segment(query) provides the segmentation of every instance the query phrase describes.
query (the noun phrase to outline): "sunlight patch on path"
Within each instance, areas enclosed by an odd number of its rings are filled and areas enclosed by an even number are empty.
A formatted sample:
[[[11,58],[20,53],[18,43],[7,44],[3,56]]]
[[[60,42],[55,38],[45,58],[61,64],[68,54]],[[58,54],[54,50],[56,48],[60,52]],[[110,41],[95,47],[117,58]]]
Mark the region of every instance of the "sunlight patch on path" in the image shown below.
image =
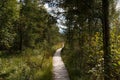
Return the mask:
[[[57,50],[53,57],[53,80],[70,80],[69,77],[68,73],[64,64],[62,60],[61,56],[60,52],[61,53],[62,48],[61,48]]]

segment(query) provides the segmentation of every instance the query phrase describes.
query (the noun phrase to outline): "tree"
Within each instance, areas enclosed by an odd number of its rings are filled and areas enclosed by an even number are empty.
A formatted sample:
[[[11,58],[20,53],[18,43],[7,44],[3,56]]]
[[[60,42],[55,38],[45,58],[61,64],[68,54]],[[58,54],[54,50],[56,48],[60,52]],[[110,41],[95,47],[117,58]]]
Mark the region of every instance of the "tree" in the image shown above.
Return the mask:
[[[104,57],[104,77],[105,75],[104,79],[107,80],[111,80],[111,74],[112,76],[111,71],[111,66],[110,68],[111,64],[111,55],[110,42],[110,33],[109,20],[109,0],[102,0],[102,4],[103,14],[102,25],[103,23],[103,43]]]
[[[32,0],[34,1],[28,0],[23,0],[25,1],[20,0],[19,5],[20,9],[20,13],[17,27],[16,34],[17,32],[16,43],[18,45],[14,45],[17,46],[20,51],[21,51],[27,48],[31,48],[33,49],[37,47],[37,45],[43,44],[41,43],[44,42],[45,39],[48,43],[46,44],[50,44],[52,43],[51,39],[52,37],[51,32],[53,28],[53,27],[57,26],[55,24],[56,22],[54,18],[49,14],[48,14],[43,5],[39,0]]]
[[[18,18],[18,14],[17,1],[15,0],[11,0],[13,1],[9,0],[5,1],[0,0],[0,12],[1,10],[0,15],[0,49],[5,50],[6,49],[10,49],[13,45],[13,44],[16,34],[13,30],[14,30],[13,27],[14,27],[14,23]]]

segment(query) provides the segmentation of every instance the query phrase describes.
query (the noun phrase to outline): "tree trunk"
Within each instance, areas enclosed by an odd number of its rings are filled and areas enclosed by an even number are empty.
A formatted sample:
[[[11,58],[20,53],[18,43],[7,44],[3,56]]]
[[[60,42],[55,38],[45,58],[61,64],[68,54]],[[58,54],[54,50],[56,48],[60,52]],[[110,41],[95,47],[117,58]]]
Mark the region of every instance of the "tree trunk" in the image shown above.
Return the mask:
[[[111,62],[111,55],[110,42],[110,32],[109,19],[109,0],[102,0],[102,4],[103,16],[102,20],[103,30],[103,44],[104,58],[104,80],[111,80],[111,70],[110,66]]]
[[[21,53],[22,51],[22,47],[23,41],[23,37],[22,34],[23,36],[22,31],[22,27],[21,22],[20,20],[19,29],[19,49]],[[20,9],[20,18],[22,15],[22,11]],[[22,4],[22,0],[20,0],[20,6]]]

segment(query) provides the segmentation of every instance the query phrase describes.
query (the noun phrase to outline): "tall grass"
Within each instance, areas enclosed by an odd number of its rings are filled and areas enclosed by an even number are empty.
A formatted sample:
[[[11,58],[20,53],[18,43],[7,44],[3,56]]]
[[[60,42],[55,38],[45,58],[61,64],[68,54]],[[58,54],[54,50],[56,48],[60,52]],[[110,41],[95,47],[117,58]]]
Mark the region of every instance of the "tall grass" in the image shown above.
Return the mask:
[[[63,43],[57,43],[57,44],[53,46],[49,46],[45,43],[43,44],[47,47],[42,47],[42,46],[41,44],[38,48],[34,49],[29,49],[31,48],[26,49],[21,53],[13,53],[7,52],[9,53],[4,52],[0,52],[0,80],[52,80],[52,57],[55,52],[56,49],[61,48]],[[40,47],[42,48],[39,48]]]
[[[32,50],[30,49],[26,49],[26,50],[21,53],[22,54],[12,55],[8,55],[1,53],[0,62],[0,80],[52,80],[52,71],[51,73],[52,67],[52,55],[51,55],[53,51],[51,50],[47,51],[47,50],[45,51],[41,49]],[[43,58],[44,56],[44,60]]]

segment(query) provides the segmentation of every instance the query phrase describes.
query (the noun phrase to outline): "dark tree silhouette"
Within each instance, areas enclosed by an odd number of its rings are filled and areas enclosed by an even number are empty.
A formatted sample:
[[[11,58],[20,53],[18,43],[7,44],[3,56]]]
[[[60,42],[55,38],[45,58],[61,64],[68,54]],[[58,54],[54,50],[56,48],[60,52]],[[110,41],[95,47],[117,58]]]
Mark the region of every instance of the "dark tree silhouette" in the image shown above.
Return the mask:
[[[110,33],[109,20],[109,0],[102,0],[102,4],[103,16],[102,22],[103,26],[103,44],[104,58],[104,79],[107,80],[111,80],[111,71],[110,73],[111,69],[110,67],[111,61],[111,56],[110,43]]]

